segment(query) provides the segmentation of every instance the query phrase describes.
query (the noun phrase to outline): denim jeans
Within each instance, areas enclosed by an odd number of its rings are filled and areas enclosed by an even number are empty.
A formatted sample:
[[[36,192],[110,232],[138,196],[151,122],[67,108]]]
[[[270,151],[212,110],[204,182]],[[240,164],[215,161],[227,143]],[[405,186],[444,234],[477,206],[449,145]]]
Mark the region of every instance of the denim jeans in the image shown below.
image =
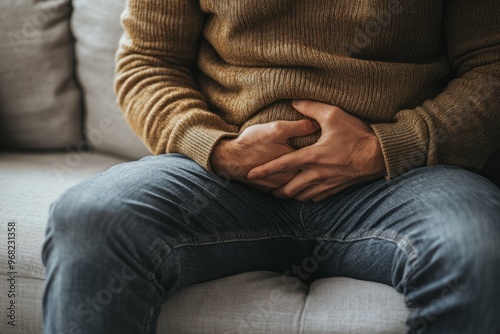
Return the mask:
[[[278,199],[222,177],[207,172],[187,157],[178,153],[144,158],[138,161],[118,165],[68,190],[51,206],[43,257],[47,272],[46,289],[44,297],[44,333],[70,333],[154,333],[161,304],[175,292],[188,285],[243,272],[263,270],[283,273],[316,251],[318,246],[327,244],[331,254],[311,272],[298,271],[293,274],[308,282],[322,277],[343,276],[389,284],[403,294],[411,313],[407,322],[410,333],[500,333],[500,191],[486,179],[456,167],[440,166],[417,168],[392,181],[381,180],[353,187],[319,203],[296,201],[292,199]]]

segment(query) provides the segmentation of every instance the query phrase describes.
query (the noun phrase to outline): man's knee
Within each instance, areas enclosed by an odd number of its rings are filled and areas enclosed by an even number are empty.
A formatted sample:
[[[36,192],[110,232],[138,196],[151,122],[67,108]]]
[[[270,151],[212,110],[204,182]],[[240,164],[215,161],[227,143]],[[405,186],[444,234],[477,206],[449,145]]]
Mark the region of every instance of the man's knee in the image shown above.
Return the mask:
[[[58,234],[67,235],[74,233],[85,233],[87,229],[95,229],[105,221],[121,212],[117,206],[118,199],[112,199],[113,194],[100,193],[89,191],[80,186],[78,186],[67,191],[54,202],[50,205],[48,227],[55,230]]]
[[[42,254],[44,261],[54,252],[66,258],[77,257],[83,254],[90,257],[94,250],[98,253],[103,251],[98,248],[107,247],[108,243],[104,240],[114,239],[113,235],[117,230],[115,225],[120,221],[127,219],[126,210],[118,199],[114,197],[113,193],[96,193],[78,186],[67,191],[50,206],[45,242]]]
[[[64,235],[70,235],[76,233],[84,233],[88,230],[105,229],[114,221],[122,222],[131,216],[129,212],[142,203],[147,204],[148,198],[155,197],[150,195],[161,190],[163,196],[168,195],[170,181],[176,178],[173,174],[178,173],[182,168],[186,169],[190,162],[179,157],[153,156],[137,161],[118,165],[83,182],[63,193],[51,206],[49,212],[49,228]]]
[[[120,242],[120,238],[127,239],[126,243],[130,244],[130,239],[134,239],[141,224],[141,233],[145,234],[146,222],[154,220],[166,224],[168,219],[180,212],[177,203],[183,203],[190,198],[190,190],[186,191],[186,184],[197,184],[192,172],[194,168],[201,168],[191,160],[179,155],[149,157],[135,162],[118,165],[109,170],[81,183],[62,194],[50,207],[49,214],[45,252],[55,246],[64,251],[65,248],[77,249],[107,247],[113,243]]]

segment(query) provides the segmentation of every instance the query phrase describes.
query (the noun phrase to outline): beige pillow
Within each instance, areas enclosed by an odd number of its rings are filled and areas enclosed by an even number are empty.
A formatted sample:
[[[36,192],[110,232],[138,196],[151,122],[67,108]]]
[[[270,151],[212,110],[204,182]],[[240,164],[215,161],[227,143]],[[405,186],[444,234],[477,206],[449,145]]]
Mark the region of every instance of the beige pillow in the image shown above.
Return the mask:
[[[129,158],[136,159],[150,154],[146,147],[132,131],[126,123],[116,102],[116,97],[113,90],[114,72],[115,65],[114,60],[119,40],[123,31],[120,22],[120,16],[125,7],[126,0],[73,0],[73,16],[71,24],[73,33],[75,37],[75,47],[77,62],[77,76],[84,92],[85,112],[85,126],[87,138],[92,146],[100,150],[109,152]]]
[[[71,13],[71,0],[65,0],[12,0],[8,1],[2,0],[0,6],[0,146],[6,148],[39,149],[53,149],[77,145],[81,139],[81,95],[74,78],[74,60],[69,21]]]

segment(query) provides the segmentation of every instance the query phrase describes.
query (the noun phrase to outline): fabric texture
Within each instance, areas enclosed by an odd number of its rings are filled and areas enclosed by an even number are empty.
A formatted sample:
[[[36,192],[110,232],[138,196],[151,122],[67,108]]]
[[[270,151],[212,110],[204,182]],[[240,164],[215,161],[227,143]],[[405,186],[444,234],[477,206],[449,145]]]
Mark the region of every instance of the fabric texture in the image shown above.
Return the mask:
[[[403,319],[407,318],[409,311],[404,305],[401,295],[388,285],[342,277],[335,277],[316,280],[309,288],[303,284],[292,292],[283,282],[281,274],[270,272],[251,272],[191,286],[179,292],[164,304],[158,322],[158,328],[168,328],[172,332],[180,334],[202,333],[207,334],[232,333],[271,333],[275,334],[308,333],[376,334],[405,333],[406,329]],[[189,322],[186,316],[189,309]]]
[[[500,6],[499,0],[417,1],[388,1],[359,3],[350,1],[305,1],[291,5],[287,0],[216,1],[206,0],[172,1],[152,0],[147,2],[131,0],[122,20],[126,31],[118,56],[116,87],[120,105],[133,128],[155,153],[178,152],[189,156],[208,170],[211,151],[221,137],[233,137],[250,125],[282,119],[291,120],[302,117],[290,107],[290,99],[311,99],[338,106],[351,114],[370,122],[381,143],[389,179],[419,165],[449,164],[474,169],[480,169],[490,154],[500,146],[500,122],[497,111],[500,104]],[[318,138],[318,134],[293,139],[292,145],[298,148],[312,143]]]
[[[72,40],[70,30],[71,0],[50,0],[42,1],[16,0],[16,1],[0,1],[0,147],[31,149],[51,149],[77,145],[82,138],[81,131],[82,110],[81,105],[81,95],[74,78],[74,64]]]
[[[123,30],[120,24],[120,15],[125,7],[125,0],[74,0],[73,5],[73,13],[71,23],[72,30],[75,38],[75,51],[77,62],[77,77],[84,92],[85,116],[85,131],[88,141],[94,148],[132,159],[137,159],[151,154],[126,123],[116,101],[116,96],[113,90],[114,67],[115,55]]]
[[[385,285],[366,281],[343,277],[334,277],[316,280],[310,285],[304,307],[303,318],[303,327],[304,333],[326,333],[331,332],[330,323],[336,324],[333,328],[336,333],[349,333],[353,334],[362,333],[382,334],[387,333],[404,333],[407,329],[402,322],[393,321],[409,317],[408,309],[400,307],[399,300],[394,294],[395,290],[391,287]],[[354,304],[359,311],[354,314],[348,311]],[[327,304],[331,306],[327,308],[322,306]],[[376,308],[371,304],[376,301]],[[325,280],[329,280],[329,284],[325,284]],[[377,295],[373,295],[376,290]]]

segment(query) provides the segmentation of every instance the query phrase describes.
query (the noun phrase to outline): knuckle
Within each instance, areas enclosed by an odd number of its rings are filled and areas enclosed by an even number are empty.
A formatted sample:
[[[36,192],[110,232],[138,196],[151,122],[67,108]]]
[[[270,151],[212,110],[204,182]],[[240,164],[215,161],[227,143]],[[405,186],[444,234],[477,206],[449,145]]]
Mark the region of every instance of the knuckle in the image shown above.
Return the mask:
[[[281,192],[280,197],[287,198],[291,198],[293,195],[293,193],[291,189],[283,189]]]
[[[288,167],[289,168],[287,163],[283,162],[282,162],[280,163],[279,163],[277,167],[278,167],[278,170],[283,172],[288,171]]]
[[[284,124],[282,122],[276,121],[275,122],[271,122],[269,125],[269,129],[274,133],[279,133],[283,132],[284,128]]]
[[[310,164],[312,164],[310,165],[319,163],[322,157],[322,155],[317,152],[313,150],[311,150],[311,152],[304,158],[306,159],[306,163]]]
[[[339,113],[335,110],[335,106],[334,108],[328,110],[324,115],[324,120],[328,123],[333,123],[337,120],[338,114]]]
[[[311,172],[311,176],[314,181],[322,183],[322,182],[326,181],[327,177],[322,172],[318,170],[315,170]]]
[[[301,194],[303,195],[298,195],[294,197],[294,199],[300,202],[303,202],[309,199],[309,197],[305,195]]]

